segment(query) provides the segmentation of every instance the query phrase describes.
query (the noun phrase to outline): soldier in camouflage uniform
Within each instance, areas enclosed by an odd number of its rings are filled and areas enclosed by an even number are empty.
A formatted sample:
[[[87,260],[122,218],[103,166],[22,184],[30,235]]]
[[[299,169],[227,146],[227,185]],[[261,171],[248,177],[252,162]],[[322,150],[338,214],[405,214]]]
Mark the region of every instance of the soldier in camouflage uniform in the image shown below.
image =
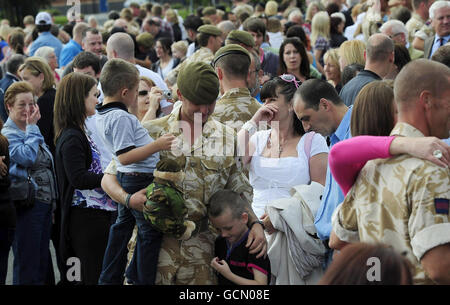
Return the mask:
[[[333,218],[333,233],[329,245],[339,250],[343,242],[353,242],[357,241],[373,243],[381,242],[390,245],[400,253],[404,253],[414,266],[413,275],[415,284],[450,283],[450,226],[449,211],[450,189],[450,173],[449,168],[440,167],[428,161],[415,158],[408,155],[398,155],[388,159],[379,159],[368,162],[361,171],[355,183],[342,204],[335,211]],[[441,138],[448,137],[450,126],[450,69],[442,64],[423,59],[419,59],[405,66],[397,77],[394,90],[398,108],[399,121],[390,135],[412,137],[435,136]],[[434,155],[439,159],[439,151],[435,151]]]
[[[171,159],[176,161],[184,171],[185,177],[183,181],[174,184],[182,191],[186,206],[188,210],[187,219],[197,224],[191,238],[185,241],[179,240],[164,234],[159,258],[156,283],[168,285],[173,284],[190,284],[203,285],[216,283],[216,278],[210,265],[214,251],[213,246],[216,235],[209,225],[207,214],[209,198],[218,190],[229,189],[241,194],[249,203],[252,197],[252,189],[247,179],[240,168],[236,156],[236,133],[230,128],[213,119],[211,115],[214,110],[215,101],[219,92],[219,85],[217,77],[210,65],[200,62],[190,63],[181,71],[177,82],[179,94],[182,101],[182,106],[174,109],[171,114],[162,118],[146,122],[142,125],[148,130],[150,135],[157,138],[167,133],[173,133],[179,140],[179,150],[165,151],[160,152],[160,160]],[[250,253],[266,254],[267,246],[262,225],[257,224],[251,227],[249,237]],[[108,187],[110,195],[114,198],[124,198],[123,190],[115,183]],[[258,220],[248,205],[249,221],[249,227]],[[194,117],[200,117],[201,125],[194,126]],[[115,173],[113,169],[107,169],[109,174]]]
[[[147,201],[143,209],[144,218],[152,223],[153,227],[163,233],[174,237],[178,239],[186,240],[190,238],[192,232],[195,228],[195,223],[184,218],[187,214],[187,209],[184,203],[183,194],[175,185],[176,182],[181,182],[184,178],[184,174],[181,170],[180,166],[174,160],[168,159],[158,161],[154,176],[154,181],[147,188]]]
[[[213,25],[203,25],[198,28],[197,40],[200,46],[198,50],[170,72],[167,77],[169,79],[176,80],[180,72],[188,63],[197,62],[204,62],[208,64],[212,62],[215,53],[221,46],[223,42],[221,35],[222,35],[222,31],[217,27]]]
[[[213,118],[226,125],[232,128],[237,132],[241,129],[242,125],[251,119],[260,106],[256,99],[251,96],[247,86],[247,80],[251,58],[250,53],[245,49],[239,45],[235,44],[230,44],[217,51],[213,61],[213,65],[218,75],[222,97],[217,101],[213,116]]]
[[[429,11],[428,13],[429,8],[433,2],[433,0],[414,0],[413,3],[414,11],[411,16],[411,18],[407,21],[405,25],[409,35],[408,40],[411,44],[412,43],[416,33],[417,32],[422,29],[422,28],[426,23],[429,17]],[[424,40],[428,37],[424,37],[423,40]]]

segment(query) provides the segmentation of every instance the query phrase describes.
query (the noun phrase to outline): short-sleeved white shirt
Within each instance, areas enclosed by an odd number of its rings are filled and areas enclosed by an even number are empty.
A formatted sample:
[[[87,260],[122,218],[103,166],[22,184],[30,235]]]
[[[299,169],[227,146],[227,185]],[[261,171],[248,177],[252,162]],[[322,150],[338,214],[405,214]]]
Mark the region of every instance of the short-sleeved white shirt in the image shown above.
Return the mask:
[[[249,179],[253,189],[253,197],[252,208],[258,218],[261,217],[267,204],[276,199],[291,197],[290,190],[293,186],[310,183],[309,166],[309,162],[304,148],[306,135],[302,137],[297,145],[298,157],[269,158],[261,156],[270,135],[270,130],[257,131],[250,139],[251,142],[256,148],[250,164]],[[320,153],[328,153],[328,149],[326,141],[324,137],[316,133],[312,139],[310,154],[311,157]]]

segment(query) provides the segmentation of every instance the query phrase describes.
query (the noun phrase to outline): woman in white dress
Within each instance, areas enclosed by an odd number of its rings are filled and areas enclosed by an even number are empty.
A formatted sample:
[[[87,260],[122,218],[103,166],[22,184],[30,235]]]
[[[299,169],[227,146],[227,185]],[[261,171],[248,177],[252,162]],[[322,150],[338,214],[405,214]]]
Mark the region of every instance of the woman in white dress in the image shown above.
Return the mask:
[[[308,161],[305,145],[306,135],[301,122],[296,116],[293,107],[293,97],[300,83],[293,75],[286,74],[265,83],[261,91],[261,99],[265,103],[255,114],[250,121],[245,124],[238,134],[239,143],[246,143],[243,163],[249,167],[249,179],[253,189],[253,198],[252,207],[254,212],[263,222],[268,234],[273,234],[275,230],[265,210],[266,205],[277,199],[291,197],[290,191],[292,187],[302,184],[310,184],[311,180],[325,185],[328,151],[326,141],[318,132],[312,136]],[[256,132],[256,127],[260,127],[264,121],[272,128]]]

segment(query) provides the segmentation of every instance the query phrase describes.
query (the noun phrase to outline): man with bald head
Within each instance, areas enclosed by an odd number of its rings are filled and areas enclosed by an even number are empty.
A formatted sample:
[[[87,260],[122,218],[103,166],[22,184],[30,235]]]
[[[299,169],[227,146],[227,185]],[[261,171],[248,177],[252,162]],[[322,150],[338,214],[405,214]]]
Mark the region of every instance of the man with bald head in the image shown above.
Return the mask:
[[[140,76],[144,76],[150,78],[155,84],[159,89],[164,90],[168,89],[166,84],[158,74],[152,71],[141,66],[136,64],[134,54],[134,43],[132,37],[127,33],[119,32],[114,34],[108,39],[106,49],[108,59],[119,58],[127,61],[135,65],[139,72]],[[162,113],[167,114],[171,112],[172,104],[163,99],[160,104],[161,106]],[[102,99],[101,97],[98,99]]]
[[[341,250],[349,242],[383,243],[406,255],[414,268],[412,269],[414,284],[450,284],[450,221],[449,216],[450,186],[450,172],[448,167],[441,167],[425,160],[402,154],[386,159],[376,159],[366,163],[344,201],[337,209],[333,217],[333,231],[330,238],[330,247]],[[399,73],[394,83],[394,96],[398,110],[398,118],[397,123],[391,133],[392,136],[415,137],[425,137],[432,136],[440,138],[448,138],[450,130],[450,68],[440,63],[424,59],[419,59],[406,65]],[[435,150],[433,154],[438,159],[444,158],[446,151]]]
[[[339,94],[341,98],[347,106],[353,105],[356,97],[361,89],[367,84],[373,81],[383,79],[394,67],[394,43],[391,38],[384,34],[374,34],[369,38],[364,55],[366,60],[365,67],[361,72],[344,86]]]

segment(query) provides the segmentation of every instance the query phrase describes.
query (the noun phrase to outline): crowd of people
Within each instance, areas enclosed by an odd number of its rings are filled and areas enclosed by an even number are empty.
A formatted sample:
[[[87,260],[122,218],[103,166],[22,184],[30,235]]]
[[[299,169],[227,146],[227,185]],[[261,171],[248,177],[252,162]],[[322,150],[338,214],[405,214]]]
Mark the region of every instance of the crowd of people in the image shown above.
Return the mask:
[[[183,19],[169,3],[132,4],[119,12],[110,11],[106,22],[99,24],[94,16],[68,15],[68,23],[59,27],[47,11],[23,18],[24,28],[0,21],[0,283],[4,285],[7,273],[12,272],[14,285],[175,285],[218,285],[450,284],[450,133],[450,2],[441,0],[289,0],[252,3],[245,0],[233,0],[229,6],[201,7]],[[73,257],[80,262],[77,276],[67,276]],[[8,271],[8,257],[12,249],[15,265]],[[369,276],[373,259],[381,265]],[[50,254],[50,240],[56,251],[55,263]],[[62,277],[55,283],[56,270]]]

